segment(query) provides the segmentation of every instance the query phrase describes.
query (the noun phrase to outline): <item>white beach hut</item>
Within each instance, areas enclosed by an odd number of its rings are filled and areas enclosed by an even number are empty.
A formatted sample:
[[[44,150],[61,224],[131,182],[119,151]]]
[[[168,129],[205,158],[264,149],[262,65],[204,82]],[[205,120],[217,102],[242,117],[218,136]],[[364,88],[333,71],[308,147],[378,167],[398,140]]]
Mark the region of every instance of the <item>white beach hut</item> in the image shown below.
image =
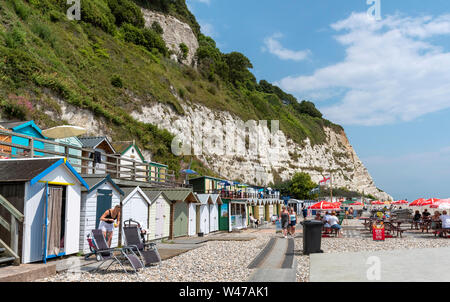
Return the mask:
[[[87,240],[87,235],[94,229],[98,229],[100,218],[106,210],[110,209],[120,204],[121,197],[124,193],[111,178],[109,175],[89,174],[91,175],[82,175],[90,189],[83,189],[81,195],[80,220],[79,218],[80,225],[79,240],[80,252],[85,253],[90,252]],[[111,247],[118,247],[118,240],[119,228],[114,228],[113,237],[111,243]]]
[[[70,164],[63,158],[54,158],[18,159],[0,160],[0,194],[25,216],[17,244],[18,255],[23,263],[37,262],[60,256],[79,253],[80,211],[81,187],[88,189],[88,185]],[[0,238],[4,241],[8,244],[10,239]]]
[[[199,233],[203,233],[205,235],[209,233],[210,231],[210,205],[214,203],[213,202],[210,194],[197,194],[197,197],[200,202],[199,213],[197,213],[198,227]]]
[[[211,194],[212,205],[211,203],[210,206],[210,214],[209,231],[211,232],[215,232],[219,230],[219,207],[222,203],[222,201],[219,194]]]
[[[149,208],[151,204],[150,200],[140,187],[123,188],[122,189],[125,193],[122,200],[122,210],[123,218],[122,222],[131,219],[138,222],[142,228],[147,229],[149,228]]]
[[[148,198],[150,203],[149,216],[149,232],[146,240],[155,240],[162,239],[170,237],[171,211],[171,202],[168,198],[164,193],[160,191],[144,190],[144,192]]]

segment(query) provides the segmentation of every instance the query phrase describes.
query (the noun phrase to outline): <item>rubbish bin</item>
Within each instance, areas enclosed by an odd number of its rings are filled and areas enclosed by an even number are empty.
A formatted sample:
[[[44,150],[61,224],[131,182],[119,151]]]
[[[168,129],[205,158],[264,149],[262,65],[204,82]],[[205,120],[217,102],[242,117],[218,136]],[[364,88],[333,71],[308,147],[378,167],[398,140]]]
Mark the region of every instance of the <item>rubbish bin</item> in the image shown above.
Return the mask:
[[[316,220],[312,220],[308,221],[304,221],[300,223],[303,225],[303,254],[308,255],[312,253],[324,253],[321,249],[321,242],[323,222]]]

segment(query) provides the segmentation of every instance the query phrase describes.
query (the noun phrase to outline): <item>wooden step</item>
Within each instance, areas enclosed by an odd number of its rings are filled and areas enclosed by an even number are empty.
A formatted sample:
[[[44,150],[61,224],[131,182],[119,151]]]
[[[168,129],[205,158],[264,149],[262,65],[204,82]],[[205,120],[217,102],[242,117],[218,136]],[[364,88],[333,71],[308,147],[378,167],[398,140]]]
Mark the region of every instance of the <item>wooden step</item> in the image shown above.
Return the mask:
[[[15,258],[16,257],[0,257],[0,264],[5,264],[9,263],[14,262]]]

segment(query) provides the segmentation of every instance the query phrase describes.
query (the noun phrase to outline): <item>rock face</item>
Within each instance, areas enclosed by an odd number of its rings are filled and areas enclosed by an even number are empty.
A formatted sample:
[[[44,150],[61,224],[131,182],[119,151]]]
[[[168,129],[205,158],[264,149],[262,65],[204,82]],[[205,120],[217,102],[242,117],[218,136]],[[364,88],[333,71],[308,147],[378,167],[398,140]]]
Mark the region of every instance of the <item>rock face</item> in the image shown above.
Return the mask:
[[[380,199],[393,199],[390,195],[377,189],[372,178],[356,154],[349,142],[344,132],[338,133],[329,128],[325,129],[328,139],[326,144],[313,146],[307,138],[302,146],[289,139],[280,131],[272,133],[264,122],[245,123],[228,112],[218,112],[201,105],[183,105],[186,115],[180,116],[169,107],[159,102],[142,108],[142,112],[133,112],[131,116],[140,121],[157,125],[177,135],[171,150],[179,153],[196,155],[207,166],[225,178],[238,180],[248,183],[262,185],[267,185],[276,178],[289,179],[297,172],[307,172],[315,183],[329,175],[329,170],[333,171],[333,187],[342,187],[372,195]],[[273,123],[271,129],[275,128]],[[247,128],[242,127],[247,124]]]
[[[141,8],[144,16],[146,27],[151,27],[154,21],[158,22],[163,29],[163,38],[166,43],[167,47],[175,53],[174,59],[176,59],[181,52],[179,45],[183,43],[190,49],[186,59],[181,61],[184,63],[195,66],[195,54],[199,46],[197,39],[189,25],[180,21],[174,17],[149,10]]]

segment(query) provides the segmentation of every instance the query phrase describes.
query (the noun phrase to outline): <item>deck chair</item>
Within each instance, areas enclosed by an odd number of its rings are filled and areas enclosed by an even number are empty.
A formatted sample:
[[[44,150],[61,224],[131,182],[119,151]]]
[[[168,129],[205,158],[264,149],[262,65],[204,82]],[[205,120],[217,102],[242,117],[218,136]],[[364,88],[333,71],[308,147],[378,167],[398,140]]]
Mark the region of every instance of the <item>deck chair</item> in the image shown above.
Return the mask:
[[[96,273],[101,267],[101,266],[109,260],[113,260],[111,262],[105,270],[107,270],[112,264],[117,263],[121,266],[125,273],[128,273],[123,264],[124,261],[126,261],[130,264],[136,274],[140,268],[141,270],[144,266],[132,249],[126,248],[109,248],[101,230],[96,229],[91,231],[93,239],[95,243],[96,250],[95,251],[97,261],[101,262],[95,271]],[[117,257],[114,252],[121,252]]]
[[[155,243],[145,243],[145,239],[141,237],[140,224],[135,221],[130,219],[124,222],[123,230],[124,238],[125,236],[126,247],[130,249],[139,255],[145,265],[146,266],[158,263],[160,266],[161,262],[161,258]]]

